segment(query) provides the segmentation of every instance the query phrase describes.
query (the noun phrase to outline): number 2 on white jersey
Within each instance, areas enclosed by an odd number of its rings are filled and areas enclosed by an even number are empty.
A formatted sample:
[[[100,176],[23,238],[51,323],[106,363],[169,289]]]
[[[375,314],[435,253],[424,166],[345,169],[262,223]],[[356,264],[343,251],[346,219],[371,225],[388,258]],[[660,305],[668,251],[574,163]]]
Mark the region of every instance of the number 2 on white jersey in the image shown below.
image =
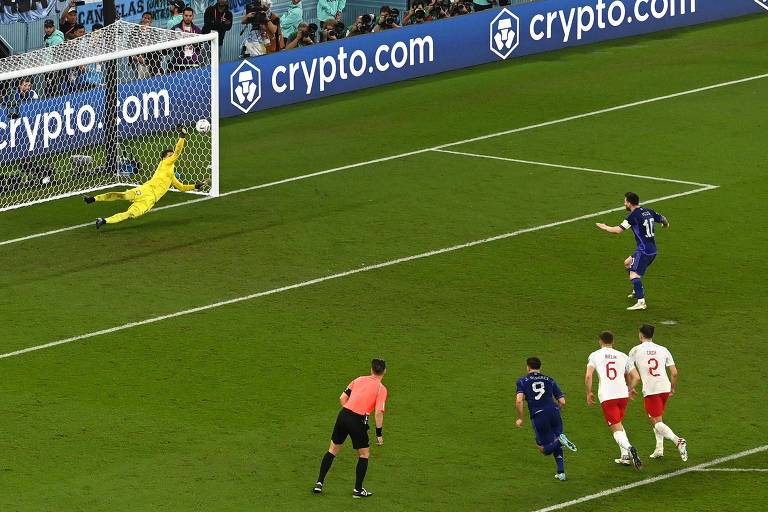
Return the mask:
[[[532,385],[532,389],[536,394],[534,398],[536,401],[540,400],[546,391],[545,383],[541,382],[534,382]]]

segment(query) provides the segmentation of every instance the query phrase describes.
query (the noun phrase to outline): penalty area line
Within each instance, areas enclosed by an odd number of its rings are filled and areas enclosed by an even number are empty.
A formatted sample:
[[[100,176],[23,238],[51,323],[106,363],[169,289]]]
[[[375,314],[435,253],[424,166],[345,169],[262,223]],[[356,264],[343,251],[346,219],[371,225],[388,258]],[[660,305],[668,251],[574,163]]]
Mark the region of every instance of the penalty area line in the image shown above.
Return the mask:
[[[83,340],[155,323],[169,319],[188,315],[280,293],[313,285],[353,275],[469,248],[533,232],[540,231],[600,216],[626,210],[621,206],[550,223],[509,232],[486,238],[438,249],[362,267],[285,286],[175,312],[138,321],[131,322],[117,326],[70,337],[1,354],[0,359],[9,358]],[[677,198],[717,188],[712,186],[664,196],[645,201],[645,203],[653,203]]]
[[[337,172],[415,155],[470,143],[559,124],[612,112],[708,91],[758,80],[768,78],[768,73],[709,85],[697,88],[637,101],[566,117],[475,137],[426,148],[342,166],[262,184],[234,190],[222,193],[215,197],[210,196],[159,207],[153,209],[149,213],[171,208],[193,204],[213,199],[242,193]],[[29,240],[65,232],[94,225],[92,221],[85,223],[0,241],[0,246],[8,245]]]
[[[576,505],[632,489],[683,475],[688,473],[702,471],[710,467],[741,458],[763,452],[768,450],[768,444],[758,447],[715,459],[704,463],[636,482],[612,488],[593,494],[533,511],[534,512],[549,512],[563,509],[571,506]]]

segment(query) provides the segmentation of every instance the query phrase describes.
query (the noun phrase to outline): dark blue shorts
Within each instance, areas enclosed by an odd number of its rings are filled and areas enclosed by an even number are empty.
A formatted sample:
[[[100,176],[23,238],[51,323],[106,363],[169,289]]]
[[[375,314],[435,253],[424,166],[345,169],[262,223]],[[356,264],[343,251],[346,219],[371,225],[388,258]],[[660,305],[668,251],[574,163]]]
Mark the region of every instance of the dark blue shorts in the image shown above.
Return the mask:
[[[632,261],[629,270],[636,273],[641,276],[644,275],[648,267],[652,264],[656,257],[656,255],[648,255],[644,254],[639,251],[635,251],[632,255]]]
[[[536,444],[542,446],[550,443],[563,432],[563,424],[559,409],[554,408],[544,410],[530,418],[536,434]]]

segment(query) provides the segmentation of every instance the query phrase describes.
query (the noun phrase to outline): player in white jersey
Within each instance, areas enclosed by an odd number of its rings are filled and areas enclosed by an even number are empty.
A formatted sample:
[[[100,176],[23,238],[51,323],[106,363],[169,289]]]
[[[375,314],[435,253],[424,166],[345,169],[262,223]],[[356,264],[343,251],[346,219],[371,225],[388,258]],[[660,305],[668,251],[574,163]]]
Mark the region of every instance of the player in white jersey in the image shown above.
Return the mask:
[[[600,349],[590,354],[587,365],[585,379],[587,398],[587,404],[591,406],[595,403],[592,389],[593,379],[593,372],[597,372],[599,379],[598,396],[605,419],[615,439],[621,450],[621,459],[615,459],[621,463],[625,460],[630,461],[638,470],[642,468],[642,463],[636,449],[629,441],[622,423],[625,413],[629,397],[634,395],[634,388],[639,378],[637,371],[631,363],[627,355],[613,348],[614,335],[607,330],[599,334]]]
[[[645,409],[652,424],[656,440],[656,448],[650,458],[660,458],[664,455],[663,445],[664,437],[676,444],[682,460],[687,462],[688,456],[686,439],[677,436],[664,422],[662,418],[668,398],[675,393],[678,374],[675,363],[670,352],[667,348],[653,342],[654,326],[645,324],[639,328],[639,336],[640,344],[634,347],[629,353],[630,362],[637,368],[642,379],[642,387]]]

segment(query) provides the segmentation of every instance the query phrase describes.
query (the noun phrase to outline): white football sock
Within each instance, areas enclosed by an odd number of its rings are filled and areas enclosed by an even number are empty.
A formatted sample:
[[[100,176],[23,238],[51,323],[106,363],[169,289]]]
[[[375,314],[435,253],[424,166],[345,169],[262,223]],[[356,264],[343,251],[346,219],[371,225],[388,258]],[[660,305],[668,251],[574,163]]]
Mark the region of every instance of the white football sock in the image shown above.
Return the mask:
[[[620,447],[620,451],[622,459],[623,458],[629,458],[629,454],[628,450],[625,449]]]
[[[662,436],[667,439],[668,439],[674,443],[677,443],[679,439],[676,435],[667,425],[662,422],[659,422],[654,425],[654,429],[657,434]]]
[[[664,438],[660,433],[656,431],[655,426],[654,426],[653,430],[656,442],[656,451],[663,451],[663,442]]]
[[[625,432],[626,431],[615,431],[613,434],[614,439],[621,448],[628,451],[632,447]]]

